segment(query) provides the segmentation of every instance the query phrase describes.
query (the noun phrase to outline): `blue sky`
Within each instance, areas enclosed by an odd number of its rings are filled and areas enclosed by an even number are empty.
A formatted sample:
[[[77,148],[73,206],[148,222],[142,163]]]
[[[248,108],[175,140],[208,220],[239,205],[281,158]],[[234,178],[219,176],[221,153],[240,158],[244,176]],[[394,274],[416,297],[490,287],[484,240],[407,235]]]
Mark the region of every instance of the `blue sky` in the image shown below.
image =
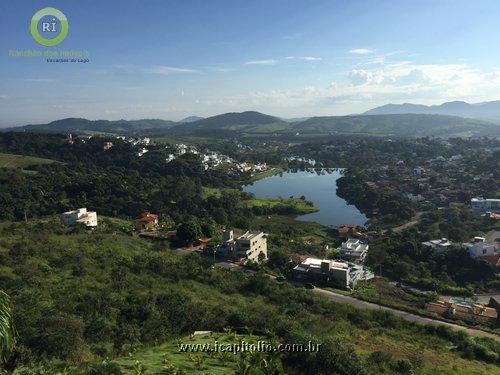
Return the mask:
[[[85,117],[91,119],[117,119],[158,118],[175,120],[191,115],[207,116],[230,111],[256,110],[281,117],[298,117],[316,115],[341,115],[361,112],[381,104],[410,102],[432,104],[453,100],[476,102],[500,99],[500,1],[310,1],[293,0],[241,1],[164,1],[119,1],[65,0],[61,1],[16,1],[2,2],[0,75],[0,126],[40,123],[66,117]],[[29,21],[36,11],[49,5],[61,10],[69,20],[70,30],[66,39],[57,47],[42,47],[33,40],[28,30]],[[87,50],[90,54],[90,63],[48,63],[42,58],[8,57],[9,50],[37,50]]]

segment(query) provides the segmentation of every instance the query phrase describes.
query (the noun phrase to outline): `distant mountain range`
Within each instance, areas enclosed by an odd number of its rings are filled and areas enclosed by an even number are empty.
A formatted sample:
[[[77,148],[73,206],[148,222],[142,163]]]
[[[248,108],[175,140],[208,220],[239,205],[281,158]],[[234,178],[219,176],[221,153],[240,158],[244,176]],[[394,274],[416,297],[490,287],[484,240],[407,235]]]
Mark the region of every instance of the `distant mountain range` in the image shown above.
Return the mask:
[[[428,106],[424,105],[407,103],[401,104],[389,104],[366,111],[363,115],[402,114],[406,114],[410,113],[417,114],[436,114],[482,119],[500,123],[500,101],[494,101],[471,104],[461,101],[455,101],[451,102],[447,102],[440,105],[436,105]]]
[[[434,136],[440,137],[463,136],[485,136],[500,137],[500,125],[481,120],[447,115],[404,113],[406,114],[381,114],[342,116],[333,116],[313,117],[292,122],[268,115],[253,111],[248,111],[239,113],[227,113],[206,118],[188,118],[178,122],[159,120],[138,120],[130,121],[122,120],[116,121],[98,120],[94,121],[76,118],[71,118],[59,120],[46,124],[21,126],[2,130],[19,131],[73,133],[86,133],[93,132],[123,134],[201,136],[225,138],[239,136],[264,136],[317,137],[345,134],[404,137],[411,137]]]
[[[82,118],[68,118],[59,120],[44,124],[38,124],[0,129],[2,131],[22,131],[68,133],[98,132],[107,133],[131,133],[151,130],[152,129],[168,129],[179,124],[175,122],[167,120],[153,119],[131,120],[119,120],[115,121],[101,120],[89,120]]]

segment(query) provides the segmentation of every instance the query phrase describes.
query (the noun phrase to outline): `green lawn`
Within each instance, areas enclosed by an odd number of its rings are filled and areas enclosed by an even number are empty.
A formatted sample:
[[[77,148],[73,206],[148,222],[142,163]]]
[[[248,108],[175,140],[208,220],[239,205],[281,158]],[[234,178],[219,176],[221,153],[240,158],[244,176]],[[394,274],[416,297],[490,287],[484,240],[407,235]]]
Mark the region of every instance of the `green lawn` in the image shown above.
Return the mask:
[[[301,215],[316,212],[319,210],[311,204],[304,200],[298,198],[286,199],[267,199],[253,198],[255,199],[246,200],[241,202],[248,207],[261,207],[267,209],[273,209],[286,206],[290,208],[293,214],[297,215]]]
[[[39,165],[48,164],[56,162],[54,160],[35,157],[30,156],[1,153],[0,154],[0,168],[21,169],[27,168],[27,167]]]
[[[257,344],[257,341],[266,339],[260,336],[250,335],[243,335],[228,333],[214,333],[194,336],[187,336],[161,344],[157,346],[141,349],[127,357],[119,358],[113,361],[121,366],[125,374],[135,374],[135,368],[142,366],[145,370],[145,374],[155,374],[160,372],[169,368],[184,371],[188,374],[226,374],[234,372],[241,354],[232,352],[208,352],[194,351],[192,352],[188,349],[185,353],[180,350],[179,345],[209,345],[212,349],[217,341],[219,347],[227,347],[228,344],[239,344],[243,341],[250,344]]]

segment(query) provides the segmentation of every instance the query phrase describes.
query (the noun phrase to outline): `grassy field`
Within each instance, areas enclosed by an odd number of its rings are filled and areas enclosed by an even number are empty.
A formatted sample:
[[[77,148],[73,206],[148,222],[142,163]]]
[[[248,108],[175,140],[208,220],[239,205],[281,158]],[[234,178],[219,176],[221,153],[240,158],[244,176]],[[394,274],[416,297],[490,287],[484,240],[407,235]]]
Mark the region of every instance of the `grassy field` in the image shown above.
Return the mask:
[[[56,162],[56,161],[49,159],[40,158],[28,156],[11,154],[0,153],[0,168],[21,169],[27,168],[27,167],[39,165],[48,164]]]
[[[238,190],[229,188],[225,189],[213,188],[207,187],[203,187],[202,190],[202,195],[204,199],[206,199],[211,196],[218,198],[220,198],[222,192],[224,191],[231,192],[231,191],[235,192]]]
[[[274,199],[252,198],[252,199],[241,200],[241,205],[251,208],[256,207],[268,210],[277,210],[281,208],[284,211],[288,211],[288,214],[301,215],[316,212],[319,210],[307,201],[297,198],[288,199],[278,198]],[[204,199],[212,196],[220,199],[222,192],[237,192],[237,190],[228,188],[224,189],[213,188],[207,187],[203,187],[202,194]]]
[[[293,212],[293,214],[300,215],[316,212],[319,210],[311,204],[304,200],[298,198],[288,199],[267,199],[253,198],[255,199],[246,200],[242,202],[248,207],[260,207],[266,209],[274,209],[285,206],[289,207]]]
[[[325,242],[329,242],[333,240],[332,234],[328,232],[325,226],[314,222],[307,222],[299,221],[289,216],[283,216],[273,215],[271,216],[259,216],[254,219],[252,223],[252,227],[259,228],[267,233],[272,233],[271,238],[279,237],[281,241],[287,244],[294,243],[299,243],[315,245],[319,246]]]
[[[260,336],[223,333],[214,333],[210,334],[185,336],[177,340],[173,340],[157,346],[142,349],[124,358],[120,358],[115,360],[122,368],[124,374],[137,374],[136,370],[140,365],[144,369],[146,374],[158,374],[168,369],[181,370],[188,374],[223,374],[234,373],[241,354],[232,352],[205,352],[188,350],[184,352],[180,349],[179,345],[209,345],[212,349],[215,345],[216,341],[220,347],[228,348],[228,344],[239,344],[243,341],[249,344],[255,344],[260,340],[266,340]]]

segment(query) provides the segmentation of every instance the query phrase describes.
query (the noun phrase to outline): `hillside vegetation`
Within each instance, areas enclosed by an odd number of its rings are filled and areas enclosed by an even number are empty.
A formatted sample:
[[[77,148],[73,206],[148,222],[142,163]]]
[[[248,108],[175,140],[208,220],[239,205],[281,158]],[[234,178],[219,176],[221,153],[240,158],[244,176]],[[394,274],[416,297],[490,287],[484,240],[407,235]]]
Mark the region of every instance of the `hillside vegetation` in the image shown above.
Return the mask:
[[[20,337],[9,365],[44,369],[45,373],[56,373],[64,370],[70,374],[92,373],[101,374],[142,373],[159,374],[152,369],[167,364],[174,369],[202,365],[192,372],[204,373],[212,366],[227,366],[228,370],[250,368],[259,373],[270,366],[278,371],[282,367],[287,373],[344,374],[417,373],[482,374],[499,372],[496,364],[500,347],[490,339],[473,339],[462,333],[456,333],[442,327],[424,327],[401,320],[384,311],[362,310],[331,302],[304,289],[297,289],[287,283],[278,283],[259,273],[251,274],[213,267],[209,259],[195,254],[186,255],[167,250],[161,243],[152,243],[130,236],[107,220],[94,231],[70,230],[55,217],[42,219],[25,224],[4,222],[0,226],[0,288],[12,295],[15,323]],[[190,358],[191,353],[176,354],[174,343],[185,340],[195,329],[222,332],[228,329],[244,334],[255,334],[277,343],[322,343],[322,349],[317,353],[294,353],[252,354],[229,360],[224,364],[216,358]],[[142,367],[151,367],[150,372],[132,372]],[[239,341],[226,336],[221,341]]]

